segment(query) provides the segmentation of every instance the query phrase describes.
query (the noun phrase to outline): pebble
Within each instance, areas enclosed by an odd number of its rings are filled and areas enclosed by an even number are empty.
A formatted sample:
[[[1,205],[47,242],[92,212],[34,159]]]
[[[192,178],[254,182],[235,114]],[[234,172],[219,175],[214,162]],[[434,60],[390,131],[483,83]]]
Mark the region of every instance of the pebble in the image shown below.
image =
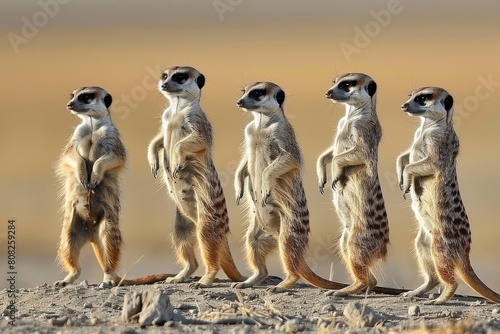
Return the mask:
[[[494,309],[493,309],[491,313],[494,315],[499,314],[500,313],[500,309],[496,308]]]
[[[49,304],[49,307],[53,307],[57,305],[56,304],[52,302]]]
[[[174,327],[174,322],[172,321],[167,321],[164,325],[164,327]]]
[[[420,315],[420,307],[417,305],[410,305],[408,309],[408,315],[411,316],[416,316]]]
[[[49,324],[53,325],[54,326],[64,326],[68,320],[69,318],[67,316],[63,316],[63,317],[55,319],[49,319]]]
[[[89,285],[87,280],[83,280],[79,285],[84,288],[89,288]]]
[[[331,304],[326,304],[328,305],[324,305],[321,310],[324,312],[332,312],[336,311],[336,308]]]
[[[89,308],[93,308],[93,305],[90,303],[86,303],[83,305],[85,306],[83,307],[88,309]]]

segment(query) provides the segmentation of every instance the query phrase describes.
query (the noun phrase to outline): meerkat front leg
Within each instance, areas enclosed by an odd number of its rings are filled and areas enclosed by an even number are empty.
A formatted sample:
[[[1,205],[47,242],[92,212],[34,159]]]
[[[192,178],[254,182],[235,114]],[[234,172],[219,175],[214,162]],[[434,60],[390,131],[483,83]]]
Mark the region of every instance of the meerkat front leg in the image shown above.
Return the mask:
[[[248,169],[248,160],[246,159],[242,159],[239,164],[236,170],[235,175],[235,184],[234,182],[236,197],[236,204],[239,205],[241,200],[243,197],[244,193],[244,189],[245,179],[249,176]]]
[[[148,147],[148,154],[147,152],[148,159],[151,169],[151,173],[155,179],[158,175],[158,171],[160,166],[159,152],[164,149],[164,136],[162,132],[159,132],[153,139],[150,143]],[[163,167],[169,169],[168,163]],[[166,152],[164,150],[164,154],[166,158]]]
[[[90,185],[91,189],[93,189],[100,184],[104,177],[106,171],[113,170],[113,169],[123,167],[124,162],[116,156],[110,154],[106,154],[97,159],[93,165],[92,171],[90,179]]]
[[[264,169],[262,176],[262,207],[266,206],[269,200],[271,194],[271,190],[275,187],[276,181],[280,176],[285,174],[292,170],[297,166],[293,157],[290,153],[286,152],[282,152],[273,162]]]
[[[433,175],[435,174],[436,169],[430,157],[428,155],[427,157],[419,161],[406,165],[403,171],[403,197],[406,198],[405,196],[410,190],[411,185],[415,177],[423,177]]]
[[[87,166],[84,159],[74,150],[70,153],[66,152],[64,153],[64,157],[60,165],[60,169],[65,170],[69,170],[74,171],[76,177],[79,183],[84,189],[89,190],[90,188],[89,175],[87,171]]]
[[[396,167],[397,177],[399,184],[400,190],[403,190],[403,173],[404,169],[409,163],[411,150],[410,149],[400,154],[402,155],[399,155],[396,161]]]
[[[317,162],[317,168],[316,168],[318,180],[318,187],[321,194],[324,194],[324,187],[327,181],[327,179],[326,166],[331,163],[333,156],[333,148],[329,148],[329,149],[322,153],[318,159]]]
[[[336,155],[332,158],[332,189],[335,190],[336,186],[339,181],[345,181],[345,168],[350,167],[360,166],[360,167],[364,166],[366,161],[366,157],[361,150],[356,147],[352,148]]]
[[[172,175],[175,179],[179,171],[183,169],[187,154],[196,154],[209,149],[207,145],[206,139],[201,137],[194,133],[192,133],[175,144],[174,149],[174,153],[172,157],[172,164],[173,168]]]

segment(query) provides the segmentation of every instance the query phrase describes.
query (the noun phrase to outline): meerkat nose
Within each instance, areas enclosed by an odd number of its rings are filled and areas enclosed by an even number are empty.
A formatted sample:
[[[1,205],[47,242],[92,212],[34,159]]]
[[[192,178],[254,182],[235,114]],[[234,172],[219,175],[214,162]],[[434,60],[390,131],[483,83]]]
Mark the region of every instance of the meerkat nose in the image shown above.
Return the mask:
[[[163,83],[165,84],[162,84],[161,88],[165,91],[167,91],[169,87],[168,83]]]
[[[243,105],[243,100],[241,99],[236,102],[236,103],[238,107],[242,107]]]
[[[406,111],[408,110],[408,105],[409,107],[408,103],[406,103],[401,106],[401,110]]]
[[[330,97],[331,99],[333,94],[332,90],[330,90],[325,93],[325,97],[330,99]]]
[[[73,102],[69,102],[67,105],[67,108],[70,109],[74,107],[74,103]]]

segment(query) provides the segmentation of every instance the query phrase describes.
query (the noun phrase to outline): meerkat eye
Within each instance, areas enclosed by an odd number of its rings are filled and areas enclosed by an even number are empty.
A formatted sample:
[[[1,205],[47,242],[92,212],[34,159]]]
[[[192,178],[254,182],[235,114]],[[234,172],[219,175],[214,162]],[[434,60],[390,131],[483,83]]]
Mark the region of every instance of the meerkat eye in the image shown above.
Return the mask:
[[[87,104],[91,102],[95,97],[95,93],[84,93],[78,96],[78,100],[82,102]]]
[[[177,83],[182,84],[186,82],[188,78],[188,74],[186,73],[182,73],[182,72],[180,73],[176,73],[172,76],[172,80]]]
[[[254,89],[256,90],[252,90],[249,94],[249,97],[255,100],[260,100],[260,97],[266,94],[264,89]]]
[[[166,80],[168,78],[168,74],[167,73],[163,73],[162,76],[162,80]]]
[[[346,91],[347,92],[348,92],[350,87],[352,87],[356,85],[356,81],[352,80],[347,80],[342,82],[338,84],[339,89]]]

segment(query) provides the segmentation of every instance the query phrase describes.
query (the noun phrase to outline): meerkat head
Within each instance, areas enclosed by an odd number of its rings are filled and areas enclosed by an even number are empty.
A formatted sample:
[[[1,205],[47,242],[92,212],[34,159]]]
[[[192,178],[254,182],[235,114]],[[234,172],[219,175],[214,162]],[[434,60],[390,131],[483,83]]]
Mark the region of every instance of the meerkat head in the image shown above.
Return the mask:
[[[409,98],[401,107],[402,110],[412,116],[419,116],[436,121],[443,119],[451,123],[453,110],[453,97],[444,89],[437,87],[425,87],[416,90],[411,93]]]
[[[277,111],[283,112],[283,105],[285,98],[285,92],[277,85],[270,82],[257,82],[245,86],[243,90],[243,96],[236,102],[237,106],[245,111],[259,112],[265,114],[271,114]]]
[[[158,88],[162,94],[164,94],[167,98],[176,97],[184,98],[190,100],[199,99],[203,87],[205,83],[205,76],[193,67],[183,66],[176,66],[166,69],[163,73],[158,85]]]
[[[334,85],[325,93],[326,97],[334,102],[343,103],[356,107],[362,106],[374,98],[377,90],[377,85],[371,77],[362,73],[349,73],[337,77],[334,81]]]
[[[72,113],[82,118],[84,116],[95,118],[100,118],[109,114],[109,108],[112,102],[112,96],[100,87],[83,87],[77,89],[72,92],[70,100],[67,105],[67,109]]]

